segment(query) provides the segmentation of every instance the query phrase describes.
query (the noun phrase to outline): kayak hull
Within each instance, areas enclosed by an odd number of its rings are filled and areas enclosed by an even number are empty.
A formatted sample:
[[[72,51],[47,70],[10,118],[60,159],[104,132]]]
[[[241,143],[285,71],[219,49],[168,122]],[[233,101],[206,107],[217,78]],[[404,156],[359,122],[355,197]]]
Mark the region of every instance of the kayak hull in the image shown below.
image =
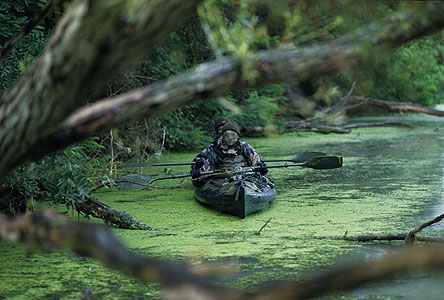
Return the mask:
[[[236,180],[220,179],[213,179],[209,181],[202,187],[196,189],[195,196],[199,202],[211,208],[223,213],[245,218],[249,215],[262,211],[268,208],[276,196],[276,191],[273,185],[268,183],[270,182],[261,176],[263,178],[248,178]]]

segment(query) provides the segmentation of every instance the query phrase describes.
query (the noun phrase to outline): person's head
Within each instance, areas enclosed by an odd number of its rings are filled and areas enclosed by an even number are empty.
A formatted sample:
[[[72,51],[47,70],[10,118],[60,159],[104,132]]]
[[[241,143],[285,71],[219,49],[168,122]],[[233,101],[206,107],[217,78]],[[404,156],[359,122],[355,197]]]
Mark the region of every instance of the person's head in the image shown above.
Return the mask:
[[[214,130],[215,134],[219,135],[219,137],[222,133],[221,130],[224,125],[231,121],[228,118],[223,116],[224,117],[220,117],[215,121]]]
[[[227,146],[231,146],[235,145],[238,140],[240,135],[240,130],[236,123],[231,122],[227,122],[226,124],[222,126],[221,131],[221,138],[223,143]]]

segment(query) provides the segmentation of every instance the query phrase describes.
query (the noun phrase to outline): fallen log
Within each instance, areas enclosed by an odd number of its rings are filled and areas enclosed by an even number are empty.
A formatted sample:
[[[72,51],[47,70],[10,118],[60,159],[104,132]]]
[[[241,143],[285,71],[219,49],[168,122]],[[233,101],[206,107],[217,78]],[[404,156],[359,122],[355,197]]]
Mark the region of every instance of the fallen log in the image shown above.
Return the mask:
[[[349,124],[343,126],[343,128],[348,129],[356,128],[369,127],[389,126],[402,126],[411,128],[414,127],[410,124],[403,122],[402,122],[387,120],[388,121],[374,122],[365,122]]]
[[[330,133],[350,133],[350,130],[341,127],[318,124],[313,123],[303,120],[300,120],[296,121],[287,121],[285,125],[285,130],[286,132],[290,131],[299,130],[307,130],[325,134]]]
[[[405,113],[406,112],[423,113],[440,117],[444,117],[444,111],[436,109],[426,107],[418,104],[406,102],[400,102],[383,100],[350,95],[346,95],[337,103],[329,110],[329,114],[333,114],[342,111],[349,115],[358,109],[362,109],[362,107],[370,107],[382,109],[387,112]]]
[[[101,219],[107,224],[111,224],[115,225],[119,228],[137,230],[153,230],[153,228],[149,226],[142,223],[132,216],[124,212],[115,209],[91,197],[86,197],[83,201],[74,205],[77,211],[86,215]]]
[[[388,241],[401,240],[408,244],[413,245],[415,241],[425,242],[430,243],[440,243],[444,244],[444,239],[440,238],[430,237],[420,237],[416,235],[425,228],[434,224],[444,219],[444,213],[430,221],[424,223],[407,233],[387,234],[370,234],[354,236],[347,236],[347,231],[341,239],[349,241],[367,242],[370,241]]]
[[[285,123],[285,128],[284,132],[289,132],[302,130],[309,131],[326,134],[331,133],[336,133],[341,134],[346,133],[350,133],[353,128],[373,127],[384,126],[402,126],[411,128],[413,126],[407,123],[403,122],[394,121],[390,120],[377,122],[365,122],[349,124],[342,126],[333,126],[309,122],[304,120],[290,120]],[[243,136],[256,136],[265,134],[265,126],[247,126],[243,131]]]
[[[365,242],[374,241],[405,241],[408,236],[409,235],[405,233],[387,234],[375,234],[371,233],[371,234],[352,236],[345,236],[340,239],[343,239],[349,241]],[[415,237],[415,240],[420,242],[433,243],[439,243],[444,244],[444,239],[431,237]]]

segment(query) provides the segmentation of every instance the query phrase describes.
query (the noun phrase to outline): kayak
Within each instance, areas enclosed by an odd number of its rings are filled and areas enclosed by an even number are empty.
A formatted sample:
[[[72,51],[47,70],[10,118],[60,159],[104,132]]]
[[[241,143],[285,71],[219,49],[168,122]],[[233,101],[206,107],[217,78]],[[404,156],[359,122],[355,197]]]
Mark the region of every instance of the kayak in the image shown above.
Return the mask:
[[[272,182],[269,178],[258,173],[244,175],[228,178],[212,178],[207,180],[203,186],[196,188],[195,195],[196,199],[204,205],[223,213],[245,218],[249,215],[262,211],[269,207],[276,196],[276,191]]]

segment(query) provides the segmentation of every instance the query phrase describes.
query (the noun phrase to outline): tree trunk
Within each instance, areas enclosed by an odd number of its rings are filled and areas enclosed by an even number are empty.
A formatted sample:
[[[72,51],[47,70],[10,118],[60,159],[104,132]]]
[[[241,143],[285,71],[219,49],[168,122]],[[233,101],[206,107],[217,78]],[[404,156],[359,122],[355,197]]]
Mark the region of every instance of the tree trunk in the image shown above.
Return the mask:
[[[153,0],[149,1],[107,0],[76,0],[71,5],[65,16],[59,23],[49,43],[40,57],[14,86],[1,97],[0,105],[0,177],[17,165],[29,160],[29,153],[40,147],[43,140],[73,111],[82,106],[96,94],[106,83],[136,63],[183,21],[194,12],[197,5],[202,0]]]

